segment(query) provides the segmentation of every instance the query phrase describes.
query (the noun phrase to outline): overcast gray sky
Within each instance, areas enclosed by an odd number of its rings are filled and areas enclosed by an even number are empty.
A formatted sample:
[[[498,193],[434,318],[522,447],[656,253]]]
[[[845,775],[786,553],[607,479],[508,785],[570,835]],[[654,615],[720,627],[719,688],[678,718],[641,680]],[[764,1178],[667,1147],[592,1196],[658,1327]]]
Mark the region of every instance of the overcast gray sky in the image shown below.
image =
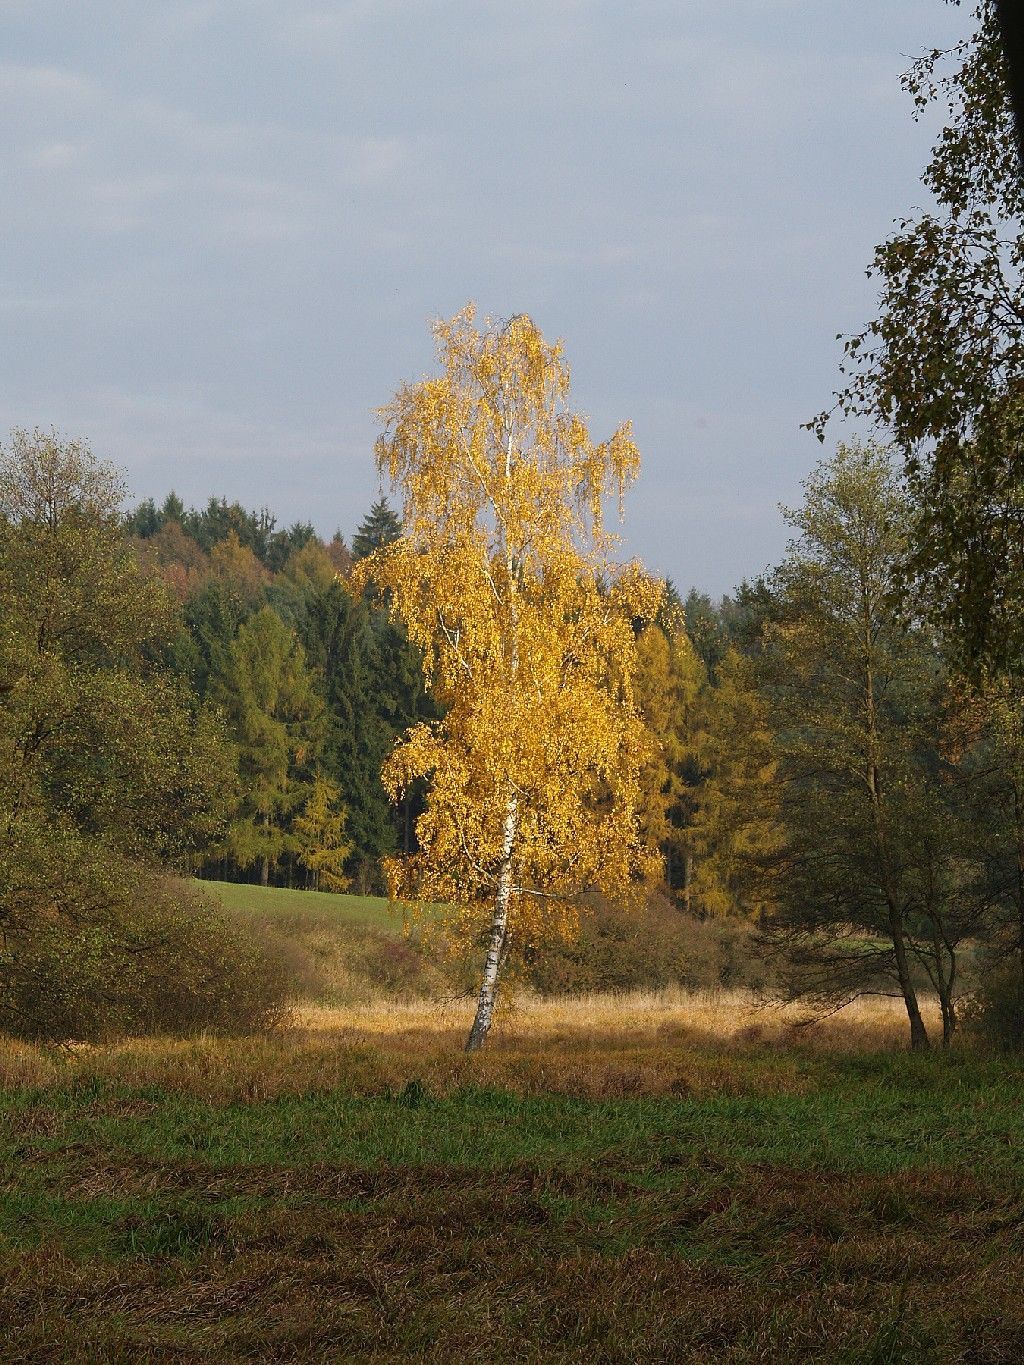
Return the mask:
[[[787,538],[776,504],[793,501],[820,448],[798,425],[826,403],[837,379],[837,334],[869,318],[875,293],[863,270],[894,217],[922,199],[917,180],[935,124],[915,125],[897,79],[913,54],[959,35],[970,15],[936,0],[268,0],[0,0],[0,114],[5,132],[0,191],[0,427],[54,425],[125,467],[136,498],[176,490],[190,502],[221,494],[350,535],[378,489],[371,453],[377,405],[431,367],[429,320],[471,300],[496,317],[525,311],[567,346],[576,401],[599,438],[631,416],[645,465],[624,524],[628,549],[677,582],[720,593],[779,557]]]

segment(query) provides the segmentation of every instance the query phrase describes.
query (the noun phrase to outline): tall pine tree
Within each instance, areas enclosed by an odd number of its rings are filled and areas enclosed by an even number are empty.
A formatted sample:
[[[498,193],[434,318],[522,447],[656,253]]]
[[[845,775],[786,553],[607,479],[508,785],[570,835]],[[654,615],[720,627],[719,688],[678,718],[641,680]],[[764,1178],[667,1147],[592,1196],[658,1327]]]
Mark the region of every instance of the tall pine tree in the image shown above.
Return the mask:
[[[310,791],[308,776],[322,740],[322,703],[315,690],[301,643],[270,608],[265,607],[240,628],[226,655],[223,668],[214,681],[213,694],[225,710],[238,751],[242,797],[229,831],[226,849],[243,870],[258,863],[262,885],[268,885],[270,870],[296,846],[289,830],[289,820],[305,801]]]
[[[380,860],[395,850],[396,842],[390,803],[380,779],[380,770],[396,734],[381,717],[381,694],[390,690],[377,649],[370,606],[364,598],[353,595],[344,583],[338,579],[308,599],[301,633],[310,661],[318,671],[326,704],[325,729],[321,767],[338,786],[348,811],[347,834],[354,846],[347,867],[362,892],[382,887]]]

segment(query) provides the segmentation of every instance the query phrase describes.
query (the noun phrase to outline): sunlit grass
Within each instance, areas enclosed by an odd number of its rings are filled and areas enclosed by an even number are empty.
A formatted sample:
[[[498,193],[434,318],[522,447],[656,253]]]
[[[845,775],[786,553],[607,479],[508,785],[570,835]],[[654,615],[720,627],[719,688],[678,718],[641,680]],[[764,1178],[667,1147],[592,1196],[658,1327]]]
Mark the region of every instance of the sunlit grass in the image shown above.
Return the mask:
[[[274,1034],[240,1038],[146,1039],[54,1049],[0,1040],[0,1088],[51,1087],[96,1082],[190,1093],[217,1102],[342,1091],[363,1096],[395,1091],[416,1080],[446,1095],[471,1084],[527,1095],[558,1093],[589,1098],[724,1093],[798,1093],[806,1088],[817,1058],[903,1053],[907,1026],[895,1001],[873,999],[816,1022],[804,1009],[763,1004],[748,993],[667,991],[548,1000],[527,996],[507,997],[488,1045],[480,1055],[468,1058],[461,1050],[473,1010],[473,1000],[419,1001],[386,1000],[337,1008],[309,1003],[296,1006],[289,1026]]]
[[[385,897],[362,896],[206,880],[196,880],[196,886],[227,910],[235,913],[253,912],[263,915],[316,917],[327,916],[343,923],[369,925],[381,931],[401,932],[403,925],[402,916]]]
[[[500,1002],[493,1044],[500,1048],[530,1040],[563,1041],[575,1048],[598,1049],[615,1041],[643,1045],[674,1039],[693,1042],[782,1044],[845,1050],[898,1048],[906,1045],[907,1017],[902,1001],[887,997],[866,997],[831,1015],[802,1005],[770,1001],[743,990],[696,991],[673,987],[655,991],[613,992],[545,998],[527,994],[507,994]],[[475,1003],[471,996],[458,999],[396,1001],[384,999],[338,1009],[311,1002],[301,1004],[293,1013],[293,1026],[313,1033],[362,1034],[380,1038],[413,1033],[446,1037],[469,1029]],[[926,1001],[922,1007],[928,1024],[938,1023],[938,1006]]]

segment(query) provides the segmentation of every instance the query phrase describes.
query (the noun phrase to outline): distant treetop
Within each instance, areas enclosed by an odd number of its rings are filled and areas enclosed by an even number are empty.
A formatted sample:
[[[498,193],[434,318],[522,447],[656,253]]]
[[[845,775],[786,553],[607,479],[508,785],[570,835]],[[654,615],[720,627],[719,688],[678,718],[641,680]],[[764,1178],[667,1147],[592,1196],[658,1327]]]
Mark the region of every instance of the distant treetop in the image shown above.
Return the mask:
[[[211,497],[204,509],[186,508],[180,497],[172,491],[159,509],[152,498],[142,501],[126,518],[126,530],[143,539],[149,539],[161,532],[168,524],[175,523],[207,554],[233,534],[240,545],[250,550],[263,565],[272,571],[281,569],[291,554],[316,538],[314,527],[309,523],[296,523],[286,530],[276,530],[276,517],[266,508],[249,511],[236,501],[229,503],[226,498]]]
[[[370,511],[363,519],[353,539],[351,552],[354,560],[364,559],[378,549],[397,540],[402,535],[402,521],[391,507],[387,497],[382,497],[373,504]]]

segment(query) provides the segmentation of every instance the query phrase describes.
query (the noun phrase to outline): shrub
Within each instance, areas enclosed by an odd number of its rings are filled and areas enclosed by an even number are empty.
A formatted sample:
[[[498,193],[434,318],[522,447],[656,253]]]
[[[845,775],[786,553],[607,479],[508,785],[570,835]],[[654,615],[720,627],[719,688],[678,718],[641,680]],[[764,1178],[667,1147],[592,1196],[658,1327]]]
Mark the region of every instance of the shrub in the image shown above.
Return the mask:
[[[284,963],[297,991],[304,998],[332,1005],[353,1004],[386,995],[400,1000],[430,997],[449,988],[449,982],[436,954],[425,952],[418,935],[407,938],[365,924],[348,922],[332,912],[313,908],[305,912],[239,912],[230,920],[247,939],[261,942],[275,960]]]
[[[292,988],[284,964],[225,920],[182,883],[125,862],[95,842],[82,840],[74,831],[53,829],[41,833],[23,825],[16,829],[0,860],[0,919],[4,932],[0,956],[0,1031],[37,1041],[102,1040],[149,1033],[244,1032],[273,1026],[283,1015]]]
[[[1019,961],[1003,961],[991,970],[980,975],[978,986],[962,1010],[962,1022],[965,1032],[973,1036],[981,1043],[1000,1050],[1024,1050],[1024,982]]]
[[[243,927],[210,908],[198,894],[175,885],[167,897],[157,899],[148,937],[155,950],[141,953],[133,985],[129,1032],[186,1034],[204,1031],[243,1035],[269,1029],[281,1024],[296,993],[295,980],[285,955],[243,931]]]
[[[672,984],[694,989],[745,988],[764,990],[773,984],[772,973],[758,947],[754,928],[744,921],[732,919],[701,919],[680,909],[662,893],[655,893],[641,912],[629,912],[599,899],[582,918],[577,939],[562,943],[554,943],[532,953],[521,971],[529,985],[547,995],[613,990],[656,989]]]

